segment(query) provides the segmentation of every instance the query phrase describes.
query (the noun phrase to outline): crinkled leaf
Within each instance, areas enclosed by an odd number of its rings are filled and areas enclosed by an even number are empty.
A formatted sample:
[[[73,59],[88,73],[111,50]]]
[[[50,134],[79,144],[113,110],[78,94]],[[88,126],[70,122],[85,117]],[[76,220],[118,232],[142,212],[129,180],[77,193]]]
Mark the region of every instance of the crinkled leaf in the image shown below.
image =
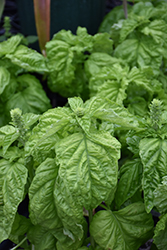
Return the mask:
[[[16,78],[11,75],[9,83],[5,88],[2,94],[1,95],[1,99],[3,103],[4,103],[10,99],[15,93],[17,91],[18,83],[16,79]]]
[[[10,59],[13,63],[31,72],[35,71],[36,72],[47,72],[48,70],[46,66],[45,59],[42,55],[36,51],[29,48],[23,45],[19,45],[14,52],[15,53],[10,54],[6,54],[6,57]]]
[[[19,236],[24,236],[28,231],[32,225],[32,224],[29,218],[25,218],[27,217],[21,215],[17,213],[16,214],[15,219],[13,224],[11,233],[9,237],[9,239],[15,243],[16,244],[17,244],[21,241],[19,241]]]
[[[153,21],[147,26],[141,30],[141,32],[148,36],[149,36],[149,35],[153,37],[154,41],[159,44],[163,45],[163,44],[167,39],[167,33],[166,35],[167,26],[166,22],[163,20],[155,20]]]
[[[167,214],[163,215],[165,216],[162,216],[156,225],[154,233],[154,238],[153,236],[154,242],[156,245],[158,249],[159,250],[166,250],[167,248]]]
[[[3,134],[7,135],[11,135],[15,133],[16,132],[16,128],[10,125],[5,125],[7,126],[0,127],[0,132]]]
[[[3,152],[3,150],[0,150],[0,156],[4,158],[5,159],[9,160],[9,162],[11,162],[21,157],[22,156],[22,152],[18,147],[14,146],[13,147],[9,147],[7,151],[7,153],[6,151],[4,155]]]
[[[40,225],[46,228],[50,229],[54,229],[58,228],[62,226],[61,222],[57,214],[57,211],[54,196],[54,190],[56,187],[56,179],[58,172],[58,167],[56,164],[55,160],[50,158],[47,158],[37,169],[29,190],[30,206],[30,218],[34,225]]]
[[[30,228],[30,229],[27,235],[30,242],[34,245],[35,249],[36,250],[56,250],[56,240],[54,236],[45,228],[40,226],[41,225],[37,225],[35,226]]]
[[[126,141],[128,145],[128,149],[133,153],[138,155],[139,153],[139,143],[141,139],[141,137],[136,135],[132,136],[128,137],[127,136]]]
[[[8,238],[10,232],[9,231],[11,230],[11,226],[10,228],[4,226],[5,215],[4,214],[3,207],[4,203],[3,198],[3,189],[2,191],[5,176],[8,170],[11,166],[11,162],[10,164],[7,160],[1,159],[0,162],[0,243],[4,240]]]
[[[0,45],[0,57],[1,57],[7,54],[13,53],[17,47],[21,42],[23,37],[20,35],[16,35],[14,36],[13,36],[6,41],[1,42]]]
[[[86,133],[90,131],[89,130],[91,125],[91,118],[90,120],[89,114],[86,108],[86,105],[84,105],[82,99],[79,97],[76,97],[72,98],[68,98],[68,102],[71,108],[75,114],[76,116],[76,120],[81,127]]]
[[[152,3],[147,1],[148,2],[143,2],[139,1],[141,2],[137,3],[133,6],[133,12],[138,15],[142,17],[147,17],[148,19],[152,17],[156,14],[155,9]]]
[[[38,121],[40,117],[40,115],[38,115],[31,113],[25,113],[27,114],[23,114],[22,118],[23,118],[24,123],[26,127],[29,127]]]
[[[92,76],[96,76],[96,75],[100,70],[103,67],[107,67],[105,66],[112,68],[113,65],[117,63],[117,64],[119,63],[125,65],[125,63],[120,57],[119,59],[111,56],[105,53],[99,52],[95,52],[90,55],[88,60],[85,61],[84,66],[86,73],[89,78]]]
[[[94,35],[93,40],[94,38],[93,52],[99,52],[106,53],[110,55],[112,54],[113,50],[113,42],[110,38],[110,35],[106,33],[101,33],[103,34],[97,33],[99,34]]]
[[[140,159],[135,159],[133,160],[128,162],[123,165],[120,169],[120,179],[118,183],[117,189],[115,197],[115,201],[118,208],[127,200],[133,196],[137,190],[141,187],[142,171],[142,167],[143,167]]]
[[[166,195],[167,191],[167,176],[164,176],[162,179],[162,184],[159,184],[157,188],[155,189],[154,194],[154,204],[160,213],[163,214],[167,212],[167,199]]]
[[[6,86],[9,84],[10,80],[10,75],[9,71],[5,68],[4,67],[0,67],[0,94],[2,94]]]
[[[57,178],[56,187],[58,187],[54,189],[54,195],[56,203],[58,214],[62,221],[64,228],[60,228],[60,229],[54,232],[54,236],[58,239],[57,248],[60,249],[66,250],[67,249],[74,250],[81,246],[83,241],[84,234],[84,230],[87,231],[85,228],[86,221],[84,220],[83,213],[83,208],[78,202],[75,195],[73,197],[69,189],[65,184],[64,180],[59,177]]]
[[[133,39],[128,39],[122,42],[121,44],[116,47],[114,56],[115,55],[117,57],[127,61],[131,66],[136,66],[136,65],[142,68],[145,66],[150,66],[155,70],[159,70],[160,64],[161,66],[162,57],[162,53],[163,53],[162,49],[158,46],[156,42],[154,42],[152,38],[148,36],[141,35],[139,40],[137,37]]]
[[[144,243],[152,236],[153,222],[151,214],[147,214],[145,211],[144,204],[140,202],[134,203],[121,210],[115,212],[109,211],[101,211],[96,213],[90,226],[90,232],[93,237],[98,244],[106,249],[119,250],[126,250],[137,249]]]
[[[7,101],[6,108],[8,112],[12,109],[16,108],[20,108],[24,113],[37,113],[37,114],[41,113],[45,111],[49,108],[51,107],[49,98],[47,97],[45,92],[42,87],[41,83],[39,81],[35,76],[28,74],[24,74],[18,77],[17,78],[17,83],[19,86],[17,93],[13,94],[9,100]]]
[[[49,110],[43,114],[40,118],[39,123],[33,130],[32,136],[29,139],[25,146],[25,151],[26,149],[27,154],[32,154],[34,158],[37,162],[41,163],[48,157],[54,157],[54,149],[55,143],[59,140],[59,136],[61,137],[68,135],[68,132],[72,132],[75,128],[75,127],[72,120],[71,113],[72,113],[70,109],[65,107],[63,108],[57,108]]]
[[[58,161],[60,165],[59,173],[67,185],[71,193],[77,197],[77,202],[88,209],[93,208],[100,204],[103,200],[107,200],[112,189],[114,194],[117,181],[117,174],[118,168],[117,164],[119,143],[109,134],[105,135],[103,140],[103,133],[100,134],[100,136],[94,139],[94,135],[92,133],[90,137],[80,133],[74,133],[74,134],[60,141],[56,145],[56,153]],[[115,149],[115,145],[117,145],[117,149]]]
[[[166,155],[167,149],[167,141],[159,138],[145,138],[140,141],[139,147],[140,149],[140,154],[141,160],[143,164],[143,177],[142,184],[144,192],[144,198],[146,210],[148,212],[150,212],[154,205],[153,201],[154,199],[154,191],[158,186],[161,182],[163,176],[167,175],[167,153]]]
[[[7,134],[4,139],[3,144],[3,154],[5,154],[8,149],[12,144],[14,142],[18,139],[20,135],[19,131],[15,131],[15,132],[11,134]]]
[[[130,33],[134,31],[137,27],[145,23],[149,22],[149,21],[146,16],[146,18],[141,18],[136,15],[132,14],[131,14],[129,18],[124,20],[124,21],[122,25],[122,27],[120,31],[120,39],[119,41],[120,43],[124,41]]]
[[[152,94],[153,90],[153,85],[149,79],[147,79],[147,78],[143,72],[137,68],[135,67],[133,67],[129,73],[128,76],[128,80],[133,83],[134,83],[138,86],[140,86],[148,91],[149,94]]]
[[[138,129],[139,125],[138,120],[133,115],[128,112],[128,110],[121,105],[119,105],[116,103],[107,99],[106,99],[93,98],[88,101],[90,106],[89,108],[90,116],[106,121],[116,124],[125,129],[133,128],[134,129]]]
[[[17,163],[11,163],[8,161],[3,159],[0,163],[0,195],[0,221],[3,223],[0,223],[1,227],[0,228],[1,235],[0,233],[0,242],[8,238],[12,228],[12,226],[14,222],[18,206],[23,199],[24,197],[24,187],[27,181],[28,172],[24,165],[20,163],[16,162]]]
[[[128,83],[129,82],[125,80],[125,81],[118,82],[113,80],[113,81],[108,80],[99,88],[98,89],[97,97],[106,98],[107,98],[119,104],[122,104],[124,99],[126,99],[127,93],[126,95],[126,90]]]
[[[34,113],[38,114],[43,112],[47,110],[47,109],[51,107],[50,102],[50,101],[46,95],[46,94],[43,89],[37,88],[36,86],[32,87],[28,87],[22,91],[15,94],[7,101],[6,107],[8,111],[15,108],[19,108],[25,113]]]

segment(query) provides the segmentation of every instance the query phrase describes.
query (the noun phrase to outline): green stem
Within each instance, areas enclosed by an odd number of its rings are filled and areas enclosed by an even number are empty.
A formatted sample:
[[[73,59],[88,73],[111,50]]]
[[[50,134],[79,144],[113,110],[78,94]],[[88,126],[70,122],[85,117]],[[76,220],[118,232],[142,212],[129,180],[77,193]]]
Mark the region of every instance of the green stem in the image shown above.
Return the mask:
[[[15,250],[16,249],[20,246],[27,240],[27,235],[22,241],[13,248],[10,250]]]
[[[125,17],[126,20],[128,17],[127,4],[127,0],[123,0],[123,6]]]
[[[89,210],[89,226],[91,224],[93,217],[93,211],[91,210]],[[94,239],[90,234],[90,243],[93,249],[95,249],[95,243]]]

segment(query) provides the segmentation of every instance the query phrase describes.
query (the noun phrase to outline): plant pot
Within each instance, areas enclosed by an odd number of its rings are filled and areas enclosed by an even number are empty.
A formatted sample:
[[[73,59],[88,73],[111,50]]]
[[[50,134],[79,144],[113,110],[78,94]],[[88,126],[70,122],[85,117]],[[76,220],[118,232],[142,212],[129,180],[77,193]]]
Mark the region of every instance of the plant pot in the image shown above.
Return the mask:
[[[57,32],[62,29],[71,30],[74,34],[78,26],[86,27],[89,33],[93,35],[98,31],[98,28],[104,16],[105,12],[105,0],[51,0],[51,38]],[[36,35],[36,31],[34,14],[33,5],[33,0],[16,0],[20,22],[21,33],[25,35],[25,36],[30,35]]]

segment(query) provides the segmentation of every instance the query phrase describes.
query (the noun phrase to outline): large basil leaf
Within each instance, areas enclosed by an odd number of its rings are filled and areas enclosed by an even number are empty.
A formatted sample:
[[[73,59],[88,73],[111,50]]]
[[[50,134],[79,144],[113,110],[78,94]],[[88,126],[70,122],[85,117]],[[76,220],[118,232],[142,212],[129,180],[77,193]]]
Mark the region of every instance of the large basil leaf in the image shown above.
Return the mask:
[[[94,34],[93,40],[94,38],[93,52],[98,52],[105,53],[111,55],[113,51],[113,42],[110,38],[110,35],[106,33],[99,33],[95,35]]]
[[[153,222],[151,214],[147,214],[145,211],[144,204],[139,202],[138,203],[134,203],[130,205],[123,209],[116,212],[109,211],[101,211],[94,215],[92,222],[90,226],[90,232],[93,237],[98,244],[105,249],[120,250],[130,250],[137,249],[148,239],[152,237]]]
[[[154,235],[153,240],[154,238],[154,243],[155,243],[158,249],[159,250],[167,250],[167,214],[165,214],[165,215],[161,217],[157,224],[155,228]]]
[[[24,188],[27,181],[28,172],[24,165],[20,163],[16,162],[17,163],[9,163],[11,162],[5,160],[1,160],[0,163],[0,181],[1,179],[0,188],[0,202],[1,200],[0,208],[0,212],[1,218],[0,216],[1,225],[0,230],[2,234],[0,234],[0,242],[7,238],[10,234],[17,210],[18,206],[23,199],[24,197]]]
[[[119,41],[120,43],[124,41],[130,33],[134,31],[137,27],[146,23],[150,21],[146,18],[142,18],[136,15],[131,13],[128,18],[129,19],[125,19],[122,25],[122,27],[120,31],[120,39]]]
[[[165,21],[161,20],[155,20],[153,21],[147,26],[141,30],[141,32],[148,36],[148,35],[152,36],[155,42],[159,44],[163,45],[167,38],[166,29],[167,31],[167,25]]]
[[[77,202],[88,209],[90,208],[94,208],[100,204],[103,200],[107,200],[112,190],[114,195],[117,182],[118,165],[117,167],[119,142],[108,133],[103,139],[102,132],[99,137],[94,137],[92,133],[90,137],[84,134],[80,133],[75,133],[70,136],[63,139],[56,144],[56,153],[58,161],[60,165],[59,173],[61,178],[64,180],[70,191],[74,196],[78,197]],[[115,149],[115,145],[117,145],[117,149]]]
[[[87,225],[86,221],[84,220],[83,213],[83,207],[80,205],[76,196],[72,196],[68,186],[65,183],[63,179],[58,176],[56,184],[56,188],[54,190],[54,196],[58,213],[59,217],[60,217],[63,224],[63,227],[58,230],[54,230],[53,234],[58,240],[57,245],[57,249],[64,250],[74,250],[81,246],[85,235],[87,231],[86,227]]]
[[[157,188],[155,189],[154,194],[154,203],[159,212],[163,214],[167,212],[167,199],[166,195],[167,191],[167,176],[164,176],[162,181],[162,184],[159,184]]]
[[[36,250],[48,250],[52,249],[53,250],[57,250],[56,245],[56,240],[54,236],[45,228],[38,225],[35,226],[30,228],[30,229],[27,235],[30,242],[34,245],[35,249]]]
[[[167,175],[167,153],[166,155],[167,149],[167,140],[158,138],[145,138],[140,141],[139,147],[140,149],[140,154],[141,160],[143,164],[143,178],[142,183],[144,192],[144,196],[146,211],[150,212],[154,205],[153,201],[154,199],[154,191],[158,186],[161,182],[163,176]]]
[[[16,108],[20,108],[24,113],[41,113],[45,111],[49,108],[51,107],[50,102],[39,81],[33,76],[28,74],[24,74],[24,75],[17,77],[17,81],[19,85],[18,92],[13,95],[7,102],[6,104],[6,108],[8,112],[12,109]]]
[[[91,117],[93,117],[119,125],[120,128],[124,129],[128,129],[132,128],[138,130],[136,129],[140,129],[139,126],[139,122],[136,117],[129,113],[128,110],[121,105],[119,105],[116,103],[107,99],[96,98],[92,98],[86,102],[88,107],[87,108],[89,111]]]
[[[25,146],[25,151],[26,149],[27,154],[32,154],[32,155],[37,162],[41,163],[48,157],[54,157],[55,153],[54,152],[54,147],[59,138],[66,137],[69,133],[73,133],[74,130],[75,132],[75,123],[74,125],[75,120],[74,120],[71,115],[72,113],[70,109],[71,108],[67,108],[63,107],[65,108],[59,108],[51,109],[46,112],[40,117],[39,123],[35,128],[34,126],[33,132]]]
[[[16,244],[19,244],[20,242],[20,236],[25,237],[25,235],[32,226],[32,224],[29,218],[25,218],[27,217],[21,215],[17,213],[15,217],[14,224],[13,222],[12,230],[10,234],[9,239]]]
[[[143,35],[141,35],[139,40],[137,37],[136,37],[132,39],[128,39],[124,41],[119,45],[116,47],[114,55],[119,58],[121,58],[125,60],[132,66],[136,66],[136,65],[142,68],[145,66],[151,66],[155,71],[159,70],[160,65],[161,67],[162,57],[163,51],[151,37]]]
[[[9,84],[10,80],[10,75],[9,71],[5,68],[4,67],[0,67],[0,94],[2,94],[6,86]]]
[[[32,71],[39,72],[47,72],[48,70],[45,63],[45,59],[41,54],[36,51],[29,48],[23,45],[19,45],[16,49],[12,54],[6,54],[6,57],[10,59],[13,63],[29,71],[34,72]]]
[[[118,208],[128,199],[132,197],[135,193],[141,186],[142,172],[142,167],[143,167],[140,159],[135,159],[133,160],[128,162],[123,165],[120,169],[120,179],[118,184],[116,193],[115,197],[115,201]]]
[[[20,35],[15,35],[17,36],[13,36],[6,41],[1,42],[0,45],[0,57],[1,57],[7,54],[13,53],[19,44],[20,44],[23,37]]]
[[[47,158],[37,169],[29,190],[30,206],[30,217],[33,224],[36,225],[40,224],[42,226],[49,229],[55,229],[62,226],[61,222],[57,214],[57,211],[54,196],[54,190],[56,187],[56,179],[58,171],[58,167],[56,164],[54,159]]]

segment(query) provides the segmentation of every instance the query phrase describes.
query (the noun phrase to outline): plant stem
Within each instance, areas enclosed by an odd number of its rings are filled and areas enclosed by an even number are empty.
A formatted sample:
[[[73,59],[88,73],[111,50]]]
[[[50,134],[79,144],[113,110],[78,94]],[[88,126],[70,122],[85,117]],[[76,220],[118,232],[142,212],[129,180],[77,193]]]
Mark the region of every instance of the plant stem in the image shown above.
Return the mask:
[[[89,227],[91,223],[93,218],[93,211],[91,210],[89,210]],[[90,234],[90,243],[93,249],[95,248],[95,243],[94,239]]]
[[[39,40],[40,49],[44,56],[46,56],[45,45],[50,39],[50,0],[34,0],[34,10],[36,27]]]
[[[27,240],[27,235],[22,241],[13,248],[10,250],[15,250],[16,249],[20,246]]]
[[[126,20],[128,17],[127,4],[127,0],[123,0],[123,6],[125,17]]]

